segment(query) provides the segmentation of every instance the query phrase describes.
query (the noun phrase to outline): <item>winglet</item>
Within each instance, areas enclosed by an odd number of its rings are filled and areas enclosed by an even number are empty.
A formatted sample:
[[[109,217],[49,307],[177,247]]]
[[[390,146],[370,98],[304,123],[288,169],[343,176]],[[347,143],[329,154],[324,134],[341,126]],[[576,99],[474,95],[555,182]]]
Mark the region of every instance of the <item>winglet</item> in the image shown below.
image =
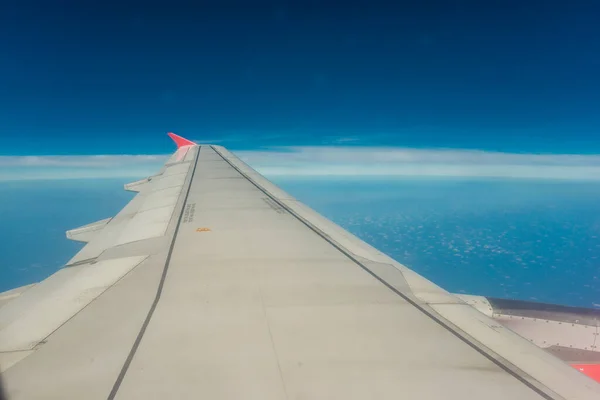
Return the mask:
[[[169,131],[168,135],[176,144],[178,148],[185,146],[195,145],[195,143],[189,140],[175,134]]]

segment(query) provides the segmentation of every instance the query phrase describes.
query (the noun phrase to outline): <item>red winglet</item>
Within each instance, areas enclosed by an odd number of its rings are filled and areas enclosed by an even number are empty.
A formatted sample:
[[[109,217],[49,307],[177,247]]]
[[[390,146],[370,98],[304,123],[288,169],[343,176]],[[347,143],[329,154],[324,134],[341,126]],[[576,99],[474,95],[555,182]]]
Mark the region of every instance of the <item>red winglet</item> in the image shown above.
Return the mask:
[[[185,146],[195,145],[195,143],[189,140],[175,134],[169,131],[168,135],[176,144],[178,148]]]

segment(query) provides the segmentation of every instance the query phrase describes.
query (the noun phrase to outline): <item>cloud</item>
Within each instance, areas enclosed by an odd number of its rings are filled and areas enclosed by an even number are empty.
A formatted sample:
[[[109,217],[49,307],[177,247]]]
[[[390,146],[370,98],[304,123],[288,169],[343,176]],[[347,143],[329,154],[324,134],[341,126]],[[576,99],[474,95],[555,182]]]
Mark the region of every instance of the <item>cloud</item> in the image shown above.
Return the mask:
[[[470,150],[421,149],[389,147],[308,146],[304,147],[280,147],[267,150],[252,150],[234,151],[238,156],[267,177],[355,176],[368,177],[481,177],[588,180],[600,181],[600,155],[572,155],[568,154],[546,155],[505,153]],[[157,173],[167,159],[168,155],[96,155],[92,156],[0,156],[0,180],[99,178],[124,177],[140,178]]]
[[[489,177],[588,180],[600,180],[600,155],[577,155],[563,154],[547,155],[504,153],[472,150],[422,149],[383,147],[357,147],[328,146],[324,147],[289,147],[273,149],[269,151],[237,151],[237,155],[266,176],[406,176],[439,177]]]
[[[80,156],[75,155],[71,156],[0,156],[0,167],[9,167],[22,166],[31,167],[42,166],[46,167],[50,166],[69,167],[94,167],[98,168],[115,167],[124,167],[128,165],[153,164],[165,162],[170,155],[92,155]]]
[[[117,177],[145,177],[156,173],[168,159],[168,155],[92,155],[90,156],[0,156],[0,181],[19,180],[54,179],[112,178]]]

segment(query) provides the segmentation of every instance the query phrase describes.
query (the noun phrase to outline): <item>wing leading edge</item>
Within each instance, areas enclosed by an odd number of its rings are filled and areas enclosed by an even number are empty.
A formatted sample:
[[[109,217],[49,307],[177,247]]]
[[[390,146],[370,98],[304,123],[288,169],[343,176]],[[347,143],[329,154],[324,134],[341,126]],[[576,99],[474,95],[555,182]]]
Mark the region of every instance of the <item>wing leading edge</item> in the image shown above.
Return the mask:
[[[1,364],[6,365],[6,352],[20,355],[2,372],[10,398],[165,398],[348,398],[500,398],[593,399],[600,395],[599,385],[449,293],[365,243],[293,198],[220,146],[179,145],[178,150],[157,176],[135,185],[138,195],[116,216],[86,238],[89,242],[66,268],[0,307]]]

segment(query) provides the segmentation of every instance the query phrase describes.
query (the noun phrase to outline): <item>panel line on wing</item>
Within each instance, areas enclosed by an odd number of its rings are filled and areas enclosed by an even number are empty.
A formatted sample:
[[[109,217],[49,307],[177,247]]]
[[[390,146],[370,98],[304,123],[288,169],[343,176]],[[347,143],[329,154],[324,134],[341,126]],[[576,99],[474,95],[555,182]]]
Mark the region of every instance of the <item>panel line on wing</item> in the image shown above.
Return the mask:
[[[476,344],[474,338],[468,338],[460,333],[458,330],[454,329],[439,317],[434,314],[434,310],[430,311],[409,296],[403,293],[372,271],[346,249],[339,245],[328,235],[323,232],[317,227],[299,215],[290,207],[275,197],[267,190],[258,184],[239,168],[235,165],[218,150],[214,146],[210,146],[213,150],[216,153],[233,168],[237,171],[256,187],[307,227],[318,235],[351,260],[357,265],[389,289],[447,330],[455,336],[515,378],[542,397],[548,400],[552,400],[554,398],[533,384],[528,378],[533,379],[530,375],[506,360],[506,363],[501,361],[502,357],[494,352],[490,349],[487,351]]]
[[[123,380],[135,355],[156,308],[160,299],[165,282],[176,239],[183,216],[183,210],[188,199],[200,153],[199,148],[196,152],[196,157],[184,199],[181,205],[181,210],[169,249],[161,277],[154,300],[143,323],[141,328],[120,372],[106,400],[113,400],[117,394]]]
[[[92,264],[97,260],[99,256],[98,257],[94,257],[85,259],[72,263],[64,265],[63,268],[67,268],[74,267],[86,264]]]

